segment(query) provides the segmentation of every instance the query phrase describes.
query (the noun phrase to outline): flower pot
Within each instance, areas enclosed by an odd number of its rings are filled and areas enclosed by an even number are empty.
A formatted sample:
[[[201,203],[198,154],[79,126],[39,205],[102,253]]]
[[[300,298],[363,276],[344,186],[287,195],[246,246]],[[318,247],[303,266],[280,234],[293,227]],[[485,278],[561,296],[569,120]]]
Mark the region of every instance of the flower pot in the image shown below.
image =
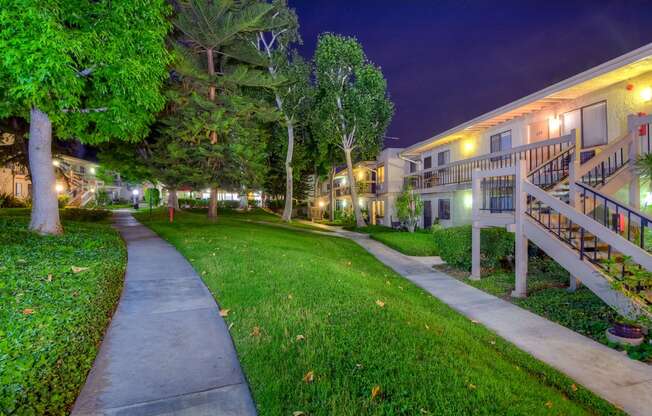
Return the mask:
[[[612,328],[613,334],[620,337],[625,338],[635,339],[643,337],[642,327],[637,325],[633,325],[617,322],[615,322]]]

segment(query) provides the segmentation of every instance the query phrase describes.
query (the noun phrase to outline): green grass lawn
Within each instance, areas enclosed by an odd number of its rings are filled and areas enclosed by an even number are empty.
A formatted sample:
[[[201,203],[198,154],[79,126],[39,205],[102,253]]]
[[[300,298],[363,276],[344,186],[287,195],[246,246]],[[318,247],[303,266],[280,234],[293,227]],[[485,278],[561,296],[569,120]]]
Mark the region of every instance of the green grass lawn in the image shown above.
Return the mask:
[[[620,414],[613,407],[564,376],[459,314],[383,265],[352,241],[295,230],[251,223],[248,214],[227,213],[211,224],[201,214],[181,213],[174,224],[168,224],[160,211],[150,220],[146,214],[138,214],[139,219],[177,247],[193,264],[223,309],[228,309],[227,321],[245,372],[261,415],[289,415],[300,410],[308,415],[394,415],[529,414],[533,415]]]
[[[435,256],[439,254],[431,232],[426,230],[418,230],[412,233],[394,230],[388,227],[380,226],[368,226],[360,228],[355,227],[351,228],[346,228],[354,231],[361,232],[370,234],[371,238],[381,242],[386,245],[404,254],[412,256]]]
[[[65,235],[60,237],[42,237],[28,231],[29,210],[0,209],[0,361],[0,414],[33,415],[49,414],[54,415],[67,414],[86,378],[121,291],[127,252],[120,237],[105,221],[100,223],[87,223],[64,221]]]

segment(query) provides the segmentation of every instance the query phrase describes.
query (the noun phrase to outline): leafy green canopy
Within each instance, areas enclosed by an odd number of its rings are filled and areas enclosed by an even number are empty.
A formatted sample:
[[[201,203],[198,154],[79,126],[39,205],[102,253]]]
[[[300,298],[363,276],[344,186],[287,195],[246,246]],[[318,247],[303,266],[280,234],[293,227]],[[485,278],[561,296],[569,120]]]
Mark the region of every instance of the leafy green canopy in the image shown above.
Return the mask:
[[[315,130],[324,141],[330,142],[342,148],[356,150],[363,158],[375,156],[382,146],[384,134],[393,113],[393,106],[387,95],[387,84],[380,69],[369,62],[363,51],[361,46],[355,38],[331,34],[325,34],[320,36],[315,54],[315,70],[318,89],[318,98],[314,113]]]
[[[170,11],[164,0],[0,0],[0,118],[19,116],[27,119],[31,107],[36,107],[50,116],[59,138],[74,137],[86,143],[97,143],[113,140],[138,140],[146,135],[156,113],[164,106],[164,99],[160,93],[160,85],[167,76],[166,66],[170,58],[164,44],[170,25],[166,19]]]

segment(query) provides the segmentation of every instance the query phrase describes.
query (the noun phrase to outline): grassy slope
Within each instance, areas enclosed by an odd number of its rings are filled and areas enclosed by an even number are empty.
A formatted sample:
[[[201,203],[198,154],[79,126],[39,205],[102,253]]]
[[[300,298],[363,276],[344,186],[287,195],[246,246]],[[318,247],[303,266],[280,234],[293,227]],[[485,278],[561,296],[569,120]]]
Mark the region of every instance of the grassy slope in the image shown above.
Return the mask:
[[[65,414],[73,403],[91,367],[103,334],[120,294],[126,260],[126,251],[118,234],[106,224],[63,222],[66,231],[64,237],[41,237],[27,231],[28,211],[0,209],[0,305],[0,414]],[[70,266],[87,267],[90,269],[74,274]]]
[[[618,413],[611,406],[562,375],[517,349],[481,326],[471,322],[387,268],[351,241],[246,222],[246,214],[222,215],[216,224],[208,224],[202,215],[182,214],[174,224],[167,224],[161,215],[151,221],[141,214],[143,221],[176,246],[192,262],[224,309],[230,309],[227,320],[261,415],[286,415],[299,410],[311,415],[418,414],[605,414]],[[312,370],[315,382],[308,384],[301,379]],[[370,393],[377,384],[381,392],[373,400]],[[377,305],[376,300],[384,301],[384,308]]]
[[[371,238],[381,242],[386,245],[404,254],[412,256],[434,256],[438,255],[438,251],[434,241],[432,233],[428,231],[419,230],[413,233],[398,231],[382,226],[368,226],[360,228],[352,228],[351,230],[370,234]]]

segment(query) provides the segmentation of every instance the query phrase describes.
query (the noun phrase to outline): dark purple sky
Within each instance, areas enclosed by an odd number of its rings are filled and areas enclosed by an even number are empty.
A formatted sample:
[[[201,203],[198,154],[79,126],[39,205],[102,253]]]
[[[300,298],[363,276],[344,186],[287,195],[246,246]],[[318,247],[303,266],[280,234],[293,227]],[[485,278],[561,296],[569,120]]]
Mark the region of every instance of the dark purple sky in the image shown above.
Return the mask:
[[[635,0],[625,1],[595,0],[536,1],[410,0],[395,1],[377,0],[288,0],[298,13],[304,45],[300,49],[304,56],[312,58],[318,34],[326,31],[355,36],[360,40],[369,58],[383,69],[397,110],[387,135],[401,137],[400,141],[386,141],[389,146],[405,146],[424,139],[479,115],[641,46],[652,41],[652,1]]]

